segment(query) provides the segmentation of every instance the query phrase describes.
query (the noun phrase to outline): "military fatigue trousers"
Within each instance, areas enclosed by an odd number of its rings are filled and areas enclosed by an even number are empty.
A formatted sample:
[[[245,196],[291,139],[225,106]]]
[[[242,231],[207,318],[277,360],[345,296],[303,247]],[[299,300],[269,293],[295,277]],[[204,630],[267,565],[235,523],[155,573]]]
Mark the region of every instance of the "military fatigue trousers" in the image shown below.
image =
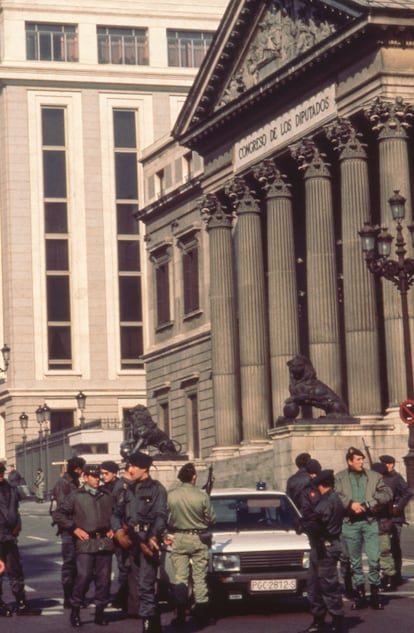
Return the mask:
[[[208,599],[207,581],[206,581],[208,565],[208,546],[201,541],[198,534],[180,533],[175,533],[171,554],[171,560],[174,570],[175,583],[174,590],[175,599],[178,606],[186,603],[188,599],[189,583],[191,573],[195,603],[197,604],[206,603]]]
[[[343,526],[342,533],[347,545],[352,569],[354,583],[356,586],[363,585],[365,581],[363,570],[362,557],[364,551],[368,560],[368,582],[372,585],[380,585],[379,565],[380,553],[378,526],[377,521],[369,522],[365,520],[361,520],[353,523],[344,521]]]

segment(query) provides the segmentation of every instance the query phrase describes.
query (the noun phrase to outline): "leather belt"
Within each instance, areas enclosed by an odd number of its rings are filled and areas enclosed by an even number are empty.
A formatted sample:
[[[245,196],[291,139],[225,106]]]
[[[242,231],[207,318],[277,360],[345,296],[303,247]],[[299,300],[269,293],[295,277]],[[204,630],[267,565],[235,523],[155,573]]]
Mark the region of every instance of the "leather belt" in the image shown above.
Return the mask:
[[[173,532],[175,533],[179,533],[194,534],[198,535],[204,532],[206,530],[202,529],[174,529]]]
[[[89,538],[92,539],[100,539],[105,537],[106,533],[106,531],[95,531],[91,532],[88,532]]]
[[[147,532],[150,530],[151,524],[147,523],[143,524],[137,524],[133,526],[133,531],[136,532]]]

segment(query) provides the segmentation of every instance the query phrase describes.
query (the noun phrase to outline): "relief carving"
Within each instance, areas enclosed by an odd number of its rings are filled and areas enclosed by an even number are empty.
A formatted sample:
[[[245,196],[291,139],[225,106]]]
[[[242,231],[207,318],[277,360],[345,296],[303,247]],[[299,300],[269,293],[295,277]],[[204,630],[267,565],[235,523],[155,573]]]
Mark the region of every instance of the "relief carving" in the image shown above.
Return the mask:
[[[243,92],[258,83],[260,79],[260,69],[272,61],[272,71],[282,67],[336,31],[336,25],[326,19],[322,8],[313,6],[306,0],[273,0],[258,27],[257,33],[248,50],[242,63],[229,81],[222,95],[219,107],[233,100]]]

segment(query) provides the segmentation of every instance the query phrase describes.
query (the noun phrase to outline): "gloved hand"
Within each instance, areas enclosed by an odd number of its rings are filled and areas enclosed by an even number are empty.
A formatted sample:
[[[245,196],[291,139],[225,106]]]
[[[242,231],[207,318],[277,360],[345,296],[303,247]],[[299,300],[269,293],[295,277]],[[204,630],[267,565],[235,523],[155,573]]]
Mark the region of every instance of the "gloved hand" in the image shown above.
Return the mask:
[[[132,542],[127,532],[124,528],[119,528],[121,529],[116,530],[114,536],[114,537],[119,544],[120,544],[122,548],[127,549],[128,549],[132,546]]]

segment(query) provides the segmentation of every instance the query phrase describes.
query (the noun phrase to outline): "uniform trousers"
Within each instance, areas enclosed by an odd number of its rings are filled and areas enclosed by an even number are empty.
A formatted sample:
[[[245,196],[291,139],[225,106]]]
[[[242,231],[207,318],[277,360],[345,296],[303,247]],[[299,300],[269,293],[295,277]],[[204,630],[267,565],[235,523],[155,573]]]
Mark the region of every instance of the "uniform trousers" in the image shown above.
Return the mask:
[[[156,581],[159,562],[159,558],[157,554],[150,556],[145,555],[138,547],[134,552],[132,560],[132,568],[135,574],[139,602],[138,609],[138,615],[143,618],[150,618],[158,614],[158,606],[156,592]]]
[[[9,580],[11,590],[16,599],[20,600],[24,599],[25,587],[24,574],[19,551],[16,541],[14,539],[0,542],[0,559],[5,563]],[[2,592],[3,574],[0,577],[0,601],[2,596]]]
[[[72,596],[71,603],[73,607],[81,607],[83,603],[91,581],[93,577],[95,581],[95,596],[94,601],[97,608],[104,607],[108,604],[110,596],[110,589],[112,565],[112,552],[84,553],[76,553],[76,569],[77,571]]]
[[[208,546],[202,542],[198,534],[181,533],[177,531],[174,535],[171,553],[171,560],[174,570],[175,585],[174,590],[175,598],[177,605],[184,605],[188,600],[189,582],[191,573],[195,603],[200,604],[208,602],[208,592],[206,579],[208,566]]]
[[[327,611],[332,615],[339,616],[344,614],[342,598],[337,566],[342,552],[342,546],[339,539],[325,546],[323,554],[315,547],[311,547],[310,558],[310,563],[308,572],[307,585],[308,598],[310,603],[312,615],[316,617],[324,617]]]
[[[75,547],[76,537],[71,533],[67,531],[63,531],[61,535],[62,541],[61,546],[62,564],[61,575],[62,585],[68,587],[72,591],[76,575],[76,551]]]
[[[391,540],[391,548],[395,567],[397,576],[401,576],[402,568],[402,560],[401,539],[402,523],[396,521],[393,525]]]
[[[342,531],[343,537],[345,538],[349,554],[352,570],[354,582],[356,586],[363,585],[365,581],[363,570],[362,555],[364,550],[368,560],[368,580],[370,585],[380,585],[380,580],[379,567],[380,552],[378,528],[378,524],[376,520],[370,523],[364,519],[353,523],[344,521]]]

